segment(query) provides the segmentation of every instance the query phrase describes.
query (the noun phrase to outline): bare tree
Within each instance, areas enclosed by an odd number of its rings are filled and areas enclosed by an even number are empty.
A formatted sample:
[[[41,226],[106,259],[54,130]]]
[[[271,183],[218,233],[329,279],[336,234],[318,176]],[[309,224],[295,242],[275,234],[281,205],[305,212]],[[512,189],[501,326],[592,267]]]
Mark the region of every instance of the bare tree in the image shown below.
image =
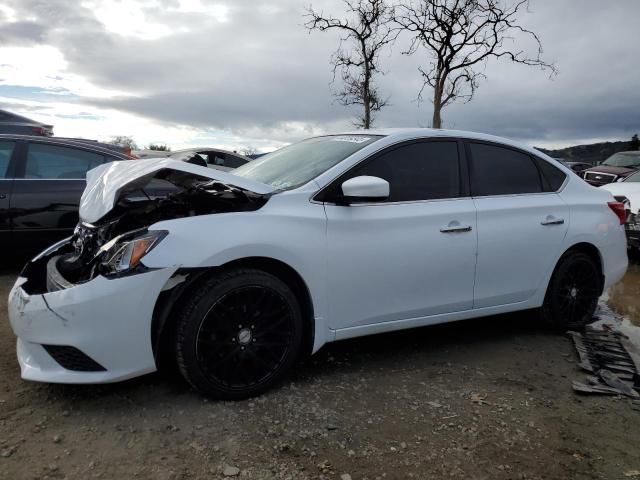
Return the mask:
[[[172,150],[171,149],[168,145],[164,144],[158,144],[150,143],[147,148],[148,150],[159,151],[164,151],[169,152]]]
[[[257,148],[251,145],[248,146],[240,149],[239,151],[242,155],[247,156],[255,155],[259,153]]]
[[[133,150],[137,149],[137,144],[131,136],[117,135],[118,136],[113,136],[109,142],[111,144],[116,145]]]
[[[307,9],[305,27],[310,31],[314,30],[325,31],[334,29],[340,31],[342,35],[339,46],[332,58],[334,81],[339,72],[343,85],[342,89],[335,93],[338,102],[343,106],[362,105],[364,110],[355,125],[369,130],[373,122],[373,112],[378,112],[388,103],[388,99],[382,98],[374,83],[375,75],[384,73],[379,69],[379,56],[384,47],[393,42],[397,34],[397,29],[392,28],[393,9],[383,0],[343,0],[346,6],[348,19],[338,19],[313,10],[312,5]],[[342,49],[345,43],[350,43],[349,50]]]
[[[441,110],[459,98],[467,102],[471,100],[483,75],[479,70],[492,58],[506,58],[512,62],[549,70],[553,76],[556,72],[555,66],[542,60],[542,44],[537,34],[519,24],[517,20],[518,13],[528,8],[529,0],[518,0],[509,4],[501,0],[409,0],[409,2],[396,7],[396,21],[400,27],[412,35],[411,44],[405,54],[413,54],[422,47],[429,52],[431,59],[429,66],[418,68],[424,80],[418,96],[420,101],[427,85],[433,88],[433,128],[441,128]],[[533,42],[537,51],[532,56],[515,46],[515,34],[522,40]]]

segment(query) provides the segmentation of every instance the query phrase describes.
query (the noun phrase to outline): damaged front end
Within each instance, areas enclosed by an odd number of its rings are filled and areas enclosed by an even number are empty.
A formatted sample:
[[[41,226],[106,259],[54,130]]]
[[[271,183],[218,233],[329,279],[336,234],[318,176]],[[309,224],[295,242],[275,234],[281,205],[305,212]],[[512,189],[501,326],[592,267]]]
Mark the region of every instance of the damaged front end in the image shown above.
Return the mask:
[[[194,167],[202,170],[196,172],[173,168],[159,168],[123,183],[120,188],[112,189],[112,199],[107,197],[97,180],[89,181],[82,202],[80,213],[81,220],[71,237],[53,246],[27,264],[22,276],[29,280],[23,287],[30,293],[42,293],[64,289],[90,280],[99,275],[109,278],[146,271],[141,259],[161,242],[168,232],[161,230],[149,230],[148,227],[160,221],[195,216],[230,212],[253,211],[263,207],[271,193],[257,193],[221,181],[211,176],[205,167]],[[94,217],[106,211],[97,221],[86,222],[83,207],[97,199],[103,211],[93,212]],[[106,183],[102,177],[99,182]]]

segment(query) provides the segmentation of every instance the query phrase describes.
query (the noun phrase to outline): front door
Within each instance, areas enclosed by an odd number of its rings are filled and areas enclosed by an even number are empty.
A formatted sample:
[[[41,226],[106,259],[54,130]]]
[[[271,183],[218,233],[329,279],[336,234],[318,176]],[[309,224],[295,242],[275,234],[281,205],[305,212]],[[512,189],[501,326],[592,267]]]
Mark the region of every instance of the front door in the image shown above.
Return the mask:
[[[363,162],[337,180],[329,189],[338,192],[343,181],[357,176],[368,175],[383,178],[390,183],[390,198],[382,202],[345,205],[326,203],[328,250],[328,286],[331,329],[342,329],[472,309],[476,253],[476,214],[473,200],[465,195],[458,152],[458,143],[454,140],[434,141],[416,141],[391,148]]]

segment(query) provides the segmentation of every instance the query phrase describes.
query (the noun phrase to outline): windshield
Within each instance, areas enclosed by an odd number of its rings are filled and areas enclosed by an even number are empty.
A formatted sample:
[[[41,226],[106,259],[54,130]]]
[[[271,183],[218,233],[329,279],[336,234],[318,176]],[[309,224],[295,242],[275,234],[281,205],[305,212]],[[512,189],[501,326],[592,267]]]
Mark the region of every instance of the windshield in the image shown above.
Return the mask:
[[[236,175],[269,185],[282,190],[295,188],[308,182],[337,164],[359,150],[381,138],[381,136],[371,135],[338,135],[312,138],[288,146],[261,157],[236,169],[232,173]]]
[[[635,173],[634,173],[622,181],[626,182],[640,182],[640,171]]]
[[[640,155],[636,154],[622,153],[616,153],[604,161],[602,165],[622,167],[640,167]]]

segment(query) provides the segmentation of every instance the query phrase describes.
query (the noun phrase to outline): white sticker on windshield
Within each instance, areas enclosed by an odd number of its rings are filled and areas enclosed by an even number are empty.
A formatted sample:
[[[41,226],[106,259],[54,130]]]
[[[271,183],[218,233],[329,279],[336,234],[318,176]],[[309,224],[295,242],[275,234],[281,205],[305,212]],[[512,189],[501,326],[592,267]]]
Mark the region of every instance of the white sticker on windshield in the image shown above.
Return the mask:
[[[348,142],[353,143],[357,143],[357,144],[366,142],[370,140],[370,137],[356,136],[338,136],[331,139],[334,141]]]

